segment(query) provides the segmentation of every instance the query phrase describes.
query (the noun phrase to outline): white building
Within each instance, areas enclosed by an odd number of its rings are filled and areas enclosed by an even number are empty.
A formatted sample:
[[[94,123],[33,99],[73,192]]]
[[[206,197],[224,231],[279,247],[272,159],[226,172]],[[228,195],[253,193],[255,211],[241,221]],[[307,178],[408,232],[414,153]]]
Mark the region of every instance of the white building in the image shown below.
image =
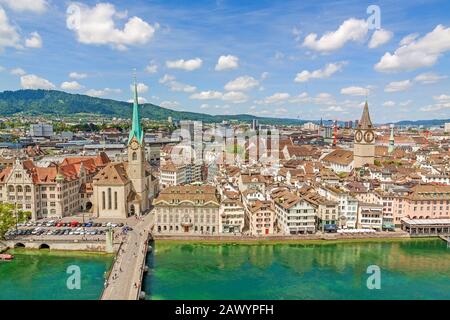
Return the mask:
[[[240,233],[243,231],[245,224],[245,210],[243,205],[240,201],[231,199],[225,199],[221,202],[219,214],[220,218],[219,229],[221,233]]]
[[[53,130],[53,126],[50,124],[38,123],[40,124],[32,124],[30,127],[30,136],[33,137],[39,137],[50,138],[54,135]]]
[[[279,191],[275,191],[272,195],[277,219],[277,226],[281,232],[287,235],[304,234],[312,234],[316,232],[316,209],[312,204],[296,195],[286,190]]]
[[[346,191],[342,189],[337,186],[326,186],[319,186],[319,194],[325,197],[329,200],[338,202],[339,206],[340,215],[340,219],[339,224],[341,228],[349,228],[353,229],[357,227],[358,201],[356,198],[351,195]]]

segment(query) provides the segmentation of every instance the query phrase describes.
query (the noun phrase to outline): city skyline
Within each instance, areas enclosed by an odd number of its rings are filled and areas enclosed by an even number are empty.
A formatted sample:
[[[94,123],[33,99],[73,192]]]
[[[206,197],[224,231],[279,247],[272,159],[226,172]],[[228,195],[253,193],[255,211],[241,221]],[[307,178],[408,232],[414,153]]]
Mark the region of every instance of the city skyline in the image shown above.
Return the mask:
[[[131,99],[132,93],[124,83],[131,84],[132,69],[136,66],[139,82],[140,102],[147,102],[171,109],[212,114],[251,114],[255,116],[317,120],[321,117],[343,121],[358,119],[367,95],[375,123],[403,120],[450,118],[449,106],[448,77],[450,32],[445,13],[449,4],[444,1],[431,1],[425,4],[420,1],[404,2],[399,5],[383,2],[378,3],[381,15],[381,30],[372,30],[367,25],[369,3],[346,1],[346,5],[332,1],[319,4],[309,3],[260,1],[243,4],[233,1],[199,1],[188,6],[177,2],[112,1],[99,4],[91,1],[64,4],[53,1],[18,1],[0,0],[0,21],[5,31],[0,34],[0,47],[2,59],[0,66],[0,87],[4,90],[32,89],[43,88],[127,101]],[[46,57],[38,64],[34,63],[40,57]]]

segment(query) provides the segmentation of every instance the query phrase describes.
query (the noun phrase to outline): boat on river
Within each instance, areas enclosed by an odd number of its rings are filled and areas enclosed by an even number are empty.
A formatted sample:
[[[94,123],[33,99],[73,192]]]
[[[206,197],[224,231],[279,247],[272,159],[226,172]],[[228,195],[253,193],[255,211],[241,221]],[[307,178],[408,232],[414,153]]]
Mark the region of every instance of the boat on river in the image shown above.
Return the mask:
[[[10,254],[0,254],[0,261],[10,261],[14,259],[14,256]]]

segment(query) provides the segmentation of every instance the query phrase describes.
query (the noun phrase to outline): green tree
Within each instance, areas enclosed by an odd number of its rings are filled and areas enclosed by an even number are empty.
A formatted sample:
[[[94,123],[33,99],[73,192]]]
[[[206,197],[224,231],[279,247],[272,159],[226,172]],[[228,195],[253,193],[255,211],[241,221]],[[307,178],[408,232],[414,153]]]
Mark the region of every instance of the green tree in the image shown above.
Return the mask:
[[[16,212],[14,205],[10,204],[0,204],[0,239],[4,239],[4,236],[7,231],[16,225],[16,223],[21,223],[25,222],[30,219],[31,213],[26,211],[18,210]]]

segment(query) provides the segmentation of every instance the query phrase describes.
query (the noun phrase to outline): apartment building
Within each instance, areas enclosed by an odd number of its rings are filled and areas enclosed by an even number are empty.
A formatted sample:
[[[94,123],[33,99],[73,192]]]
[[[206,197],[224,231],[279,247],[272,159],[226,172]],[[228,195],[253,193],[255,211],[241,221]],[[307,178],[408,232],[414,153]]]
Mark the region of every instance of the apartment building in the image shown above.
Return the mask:
[[[351,193],[338,186],[322,185],[318,189],[319,194],[323,196],[329,200],[337,202],[339,205],[339,210],[340,214],[339,221],[339,226],[342,228],[348,228],[353,229],[357,227],[358,201]]]
[[[219,213],[220,217],[219,232],[224,233],[241,233],[245,226],[245,210],[244,206],[241,201],[233,199],[224,199],[220,205],[220,209]]]
[[[257,200],[246,208],[249,224],[249,230],[250,234],[254,236],[258,236],[271,235],[275,233],[275,227],[274,227],[276,215],[271,201],[263,201]]]
[[[316,232],[316,208],[309,202],[295,194],[287,190],[275,190],[271,196],[273,201],[276,214],[277,224],[278,229],[283,233],[287,235],[304,234],[311,234]]]
[[[359,209],[358,218],[358,227],[365,229],[372,229],[377,231],[381,231],[383,226],[383,205],[371,203],[359,203],[358,211]]]

